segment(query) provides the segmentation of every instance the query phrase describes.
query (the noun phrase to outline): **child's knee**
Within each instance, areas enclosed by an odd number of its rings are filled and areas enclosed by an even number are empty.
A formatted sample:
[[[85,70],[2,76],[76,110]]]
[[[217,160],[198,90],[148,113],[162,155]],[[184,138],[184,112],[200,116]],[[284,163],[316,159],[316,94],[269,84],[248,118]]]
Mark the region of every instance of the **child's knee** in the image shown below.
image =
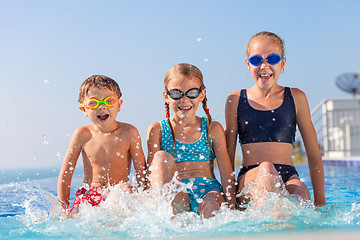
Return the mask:
[[[173,163],[173,157],[168,152],[164,151],[161,150],[161,151],[156,152],[153,159],[152,164],[154,166],[165,166]]]
[[[258,170],[260,174],[266,174],[268,173],[273,175],[277,175],[278,173],[275,168],[274,164],[270,162],[263,162],[259,165]]]

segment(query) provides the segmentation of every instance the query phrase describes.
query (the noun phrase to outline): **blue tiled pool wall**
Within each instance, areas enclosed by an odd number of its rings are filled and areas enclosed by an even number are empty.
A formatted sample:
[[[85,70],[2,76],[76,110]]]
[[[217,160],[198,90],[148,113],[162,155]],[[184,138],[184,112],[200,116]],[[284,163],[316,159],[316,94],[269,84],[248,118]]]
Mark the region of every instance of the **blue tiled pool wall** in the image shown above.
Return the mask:
[[[355,167],[360,167],[360,161],[354,160],[323,160],[324,167],[325,166],[338,166]]]

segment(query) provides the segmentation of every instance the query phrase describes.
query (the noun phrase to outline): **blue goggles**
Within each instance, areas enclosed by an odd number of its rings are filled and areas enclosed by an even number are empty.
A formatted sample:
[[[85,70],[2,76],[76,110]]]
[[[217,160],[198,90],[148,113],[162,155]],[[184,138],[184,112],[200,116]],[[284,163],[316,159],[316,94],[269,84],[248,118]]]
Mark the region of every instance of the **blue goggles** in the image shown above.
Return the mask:
[[[267,56],[266,59],[264,59],[260,56],[258,55],[254,55],[246,59],[252,64],[252,65],[257,66],[261,65],[264,61],[270,64],[271,65],[275,65],[279,63],[284,57],[277,54],[271,54]]]

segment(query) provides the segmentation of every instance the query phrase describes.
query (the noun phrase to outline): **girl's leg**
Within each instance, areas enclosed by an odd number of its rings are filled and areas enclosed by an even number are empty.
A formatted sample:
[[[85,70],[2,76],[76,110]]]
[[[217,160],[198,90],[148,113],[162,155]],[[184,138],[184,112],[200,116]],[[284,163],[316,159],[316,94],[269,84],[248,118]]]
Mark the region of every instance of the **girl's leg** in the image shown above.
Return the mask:
[[[178,192],[180,193],[177,193],[174,199],[171,204],[173,208],[173,214],[178,214],[184,212],[190,212],[191,210],[189,195],[188,194],[183,192]]]
[[[241,193],[242,189],[252,180],[256,182],[260,186],[261,186],[269,192],[273,192],[277,191],[277,184],[281,180],[273,177],[279,175],[273,164],[270,162],[262,162],[259,166],[250,170],[243,175],[238,178],[238,189],[237,194]],[[249,200],[242,195],[236,199],[240,205],[246,204]],[[262,196],[257,194],[256,188],[254,191],[251,191],[251,195],[254,200],[261,199]]]
[[[200,216],[205,218],[209,218],[214,216],[213,210],[214,211],[218,211],[220,208],[222,203],[225,202],[224,198],[219,190],[215,190],[211,191],[204,196],[202,198],[203,202],[202,203],[198,205],[199,209]]]
[[[168,152],[164,151],[159,151],[155,153],[152,163],[149,169],[151,172],[149,175],[151,188],[160,188],[166,183],[170,182],[172,179],[177,169],[175,164],[174,159]]]
[[[290,178],[285,184],[285,186],[288,192],[293,195],[297,195],[301,196],[304,200],[311,200],[311,196],[309,191],[307,187],[304,183],[300,181],[299,177],[296,175],[294,175],[290,177]]]
[[[177,170],[174,158],[167,151],[163,151],[156,152],[150,167],[151,172],[149,176],[150,180],[150,184],[151,188],[162,188],[164,184],[168,183],[173,179],[174,175]],[[190,200],[188,194],[183,192],[178,192],[175,197],[171,204],[172,204],[174,214],[180,213],[185,211],[189,212],[191,209],[190,204]]]

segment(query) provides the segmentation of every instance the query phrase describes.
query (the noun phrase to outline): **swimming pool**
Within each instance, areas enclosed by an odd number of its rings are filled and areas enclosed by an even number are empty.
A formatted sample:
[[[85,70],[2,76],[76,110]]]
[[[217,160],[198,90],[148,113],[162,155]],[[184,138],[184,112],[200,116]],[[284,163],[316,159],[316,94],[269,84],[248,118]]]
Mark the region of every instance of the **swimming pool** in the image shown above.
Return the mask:
[[[99,238],[122,239],[157,239],[206,237],[249,236],[254,236],[267,233],[287,233],[322,232],[330,230],[341,231],[360,231],[360,168],[351,166],[331,166],[325,165],[325,180],[326,194],[328,205],[321,208],[314,208],[306,204],[301,205],[295,200],[277,195],[269,195],[268,204],[258,208],[249,207],[246,211],[230,211],[223,209],[212,219],[202,219],[192,213],[184,213],[172,218],[169,201],[172,197],[170,193],[165,191],[160,197],[146,195],[146,193],[140,193],[134,196],[115,191],[110,200],[105,201],[101,207],[92,207],[84,206],[81,219],[72,219],[62,220],[60,216],[60,207],[56,200],[56,185],[58,169],[27,170],[0,170],[0,239],[34,239],[38,238],[55,239],[63,238],[92,239]],[[312,192],[309,174],[307,165],[296,165],[301,178]],[[281,204],[284,214],[282,218],[275,218],[272,209],[275,204]],[[73,186],[78,187],[81,181],[81,174],[76,173],[73,182]],[[179,187],[174,183],[173,187]],[[70,195],[74,197],[74,191]]]

